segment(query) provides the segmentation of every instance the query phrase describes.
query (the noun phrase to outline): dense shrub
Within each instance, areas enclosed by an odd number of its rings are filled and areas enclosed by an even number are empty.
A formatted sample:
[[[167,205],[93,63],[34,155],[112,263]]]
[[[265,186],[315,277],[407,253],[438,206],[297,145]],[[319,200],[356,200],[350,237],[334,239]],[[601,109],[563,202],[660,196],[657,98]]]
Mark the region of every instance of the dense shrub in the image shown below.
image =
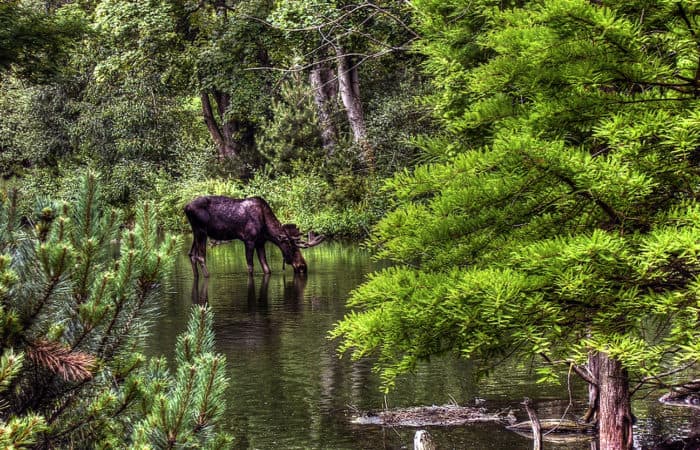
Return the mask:
[[[338,176],[330,182],[317,174],[310,174],[272,178],[268,172],[260,172],[245,185],[237,181],[208,178],[202,181],[184,180],[175,184],[170,181],[159,182],[156,192],[158,215],[167,229],[187,233],[189,229],[183,210],[186,203],[199,195],[225,195],[235,197],[260,196],[267,200],[281,221],[295,223],[303,230],[313,230],[331,237],[362,238],[385,211],[387,202],[379,188],[382,183],[379,179],[346,175]]]

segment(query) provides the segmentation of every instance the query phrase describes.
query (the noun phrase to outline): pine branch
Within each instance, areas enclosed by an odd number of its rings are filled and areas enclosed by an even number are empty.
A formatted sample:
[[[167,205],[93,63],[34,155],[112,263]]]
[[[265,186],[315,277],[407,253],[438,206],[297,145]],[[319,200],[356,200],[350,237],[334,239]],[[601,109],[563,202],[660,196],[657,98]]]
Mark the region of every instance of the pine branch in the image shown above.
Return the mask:
[[[82,319],[81,324],[83,328],[81,333],[76,338],[71,345],[73,349],[77,348],[89,334],[93,332],[96,328],[105,318],[109,310],[108,308],[102,308],[102,312],[97,316],[91,316],[88,321]],[[91,295],[91,303],[99,306],[101,303],[110,301],[107,297],[107,289],[112,278],[111,278],[110,274],[103,274],[102,279],[99,285]],[[77,319],[80,313],[80,306],[72,309],[73,318]],[[97,352],[98,356],[101,353]]]
[[[58,401],[58,405],[53,410],[47,421],[50,424],[54,424],[62,415],[67,410],[72,409],[75,400],[80,398],[79,395],[81,391],[87,384],[91,380],[87,379],[75,384],[54,395],[53,398]],[[43,398],[45,402],[48,398]]]
[[[209,425],[218,416],[218,412],[223,410],[224,408],[220,400],[223,396],[223,391],[228,383],[224,375],[225,371],[225,359],[220,356],[212,357],[206,368],[206,372],[200,375],[199,385],[201,386],[201,392],[198,407],[199,412],[195,421],[194,433],[197,433]],[[203,377],[206,381],[202,381]]]
[[[135,303],[126,318],[122,317],[124,323],[118,330],[118,332],[114,333],[113,331],[117,322],[119,311],[115,311],[115,314],[108,328],[109,334],[105,333],[101,342],[98,353],[104,358],[112,358],[115,352],[119,349],[127,342],[131,335],[134,326],[139,318],[146,301],[149,297],[149,292],[139,289],[139,292],[135,299]],[[115,334],[115,336],[110,335]]]
[[[98,346],[97,355],[104,355],[108,344],[113,332],[116,328],[118,321],[125,306],[130,299],[130,295],[129,288],[134,277],[136,252],[134,249],[134,232],[127,232],[124,241],[128,242],[128,250],[124,250],[118,264],[119,268],[116,284],[117,289],[113,300],[114,310],[111,320],[104,330],[102,338]]]
[[[58,343],[43,340],[39,340],[29,345],[27,351],[28,357],[36,364],[58,375],[66,381],[74,381],[79,382],[91,379],[92,375],[91,369],[95,366],[96,361],[93,355],[82,352],[71,351],[71,349]]]
[[[196,388],[195,383],[197,373],[197,366],[193,365],[180,369],[180,375],[179,380],[184,382],[184,391],[176,393],[180,401],[176,402],[177,410],[175,411],[175,419],[173,424],[168,428],[166,433],[167,437],[167,448],[174,448],[178,442],[178,438],[182,432],[182,425],[191,404],[193,395]],[[184,380],[180,377],[186,378]]]
[[[682,20],[683,20],[687,27],[690,34],[696,40],[696,44],[700,49],[700,42],[691,22],[686,13],[681,2],[677,2],[676,5]]]
[[[590,192],[579,188],[574,181],[574,180],[562,173],[557,172],[552,169],[545,167],[530,157],[526,155],[524,157],[536,167],[546,173],[552,174],[557,179],[569,186],[573,193],[592,201],[604,211],[611,220],[613,225],[617,225],[622,223],[622,220],[618,213],[608,204],[595,196]]]
[[[69,265],[70,254],[70,248],[66,245],[62,245],[57,243],[37,244],[35,253],[30,256],[39,260],[36,269],[38,273],[33,275],[46,284],[43,290],[38,301],[32,301],[29,306],[30,310],[28,314],[22,318],[25,328],[29,330],[45,307],[53,301],[58,291]],[[35,294],[34,298],[40,296]]]
[[[44,417],[34,414],[23,417],[13,417],[6,423],[0,424],[0,446],[7,449],[22,448],[29,448],[36,442],[38,434],[46,430],[46,426]]]
[[[6,390],[21,371],[23,365],[24,355],[23,353],[15,354],[12,348],[8,348],[3,351],[2,357],[0,359],[0,392]]]

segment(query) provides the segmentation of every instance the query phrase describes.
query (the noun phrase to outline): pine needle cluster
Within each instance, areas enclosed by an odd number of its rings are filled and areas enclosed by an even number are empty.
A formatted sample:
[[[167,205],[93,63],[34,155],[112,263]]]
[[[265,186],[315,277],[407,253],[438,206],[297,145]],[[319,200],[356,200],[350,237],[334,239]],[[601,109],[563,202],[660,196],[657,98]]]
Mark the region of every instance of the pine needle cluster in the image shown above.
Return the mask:
[[[201,308],[194,311],[190,327],[181,340],[198,343],[185,358],[178,358],[178,373],[170,375],[162,358],[149,362],[140,351],[154,315],[158,297],[173,265],[176,240],[169,236],[160,236],[152,209],[147,203],[138,208],[133,226],[122,228],[119,211],[104,209],[97,176],[87,175],[70,203],[44,202],[36,207],[36,216],[19,219],[15,211],[16,192],[6,194],[0,207],[0,388],[0,443],[8,447],[112,447],[171,448],[176,445],[209,446],[226,440],[226,436],[218,434],[212,429],[223,409],[222,393],[227,384],[224,358],[214,353],[210,311]],[[153,416],[163,409],[177,419],[159,423]]]

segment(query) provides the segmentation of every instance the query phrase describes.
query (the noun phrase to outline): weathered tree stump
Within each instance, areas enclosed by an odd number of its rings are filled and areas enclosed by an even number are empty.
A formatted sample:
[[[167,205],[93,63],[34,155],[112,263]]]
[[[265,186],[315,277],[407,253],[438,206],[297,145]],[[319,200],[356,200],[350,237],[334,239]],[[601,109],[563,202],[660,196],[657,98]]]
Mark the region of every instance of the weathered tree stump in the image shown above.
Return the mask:
[[[437,448],[430,434],[427,430],[417,430],[414,436],[414,450],[436,450]]]

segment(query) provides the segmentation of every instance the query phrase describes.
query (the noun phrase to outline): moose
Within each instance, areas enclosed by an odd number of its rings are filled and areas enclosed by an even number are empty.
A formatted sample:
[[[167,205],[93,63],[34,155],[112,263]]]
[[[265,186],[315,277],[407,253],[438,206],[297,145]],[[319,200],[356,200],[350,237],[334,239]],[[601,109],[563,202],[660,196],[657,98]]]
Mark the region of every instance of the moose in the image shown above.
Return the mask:
[[[210,277],[206,265],[206,248],[207,238],[220,241],[240,240],[244,242],[248,271],[251,275],[254,271],[253,254],[256,250],[264,274],[271,273],[266,257],[264,245],[268,240],[280,248],[285,263],[290,264],[295,273],[305,273],[308,268],[300,250],[320,244],[325,238],[320,235],[315,235],[310,231],[308,241],[303,241],[299,229],[293,224],[281,224],[266,201],[259,197],[236,199],[224,196],[207,195],[196,198],[186,205],[184,210],[193,232],[193,241],[189,255],[195,277],[199,275],[197,267],[199,263],[204,277]]]

